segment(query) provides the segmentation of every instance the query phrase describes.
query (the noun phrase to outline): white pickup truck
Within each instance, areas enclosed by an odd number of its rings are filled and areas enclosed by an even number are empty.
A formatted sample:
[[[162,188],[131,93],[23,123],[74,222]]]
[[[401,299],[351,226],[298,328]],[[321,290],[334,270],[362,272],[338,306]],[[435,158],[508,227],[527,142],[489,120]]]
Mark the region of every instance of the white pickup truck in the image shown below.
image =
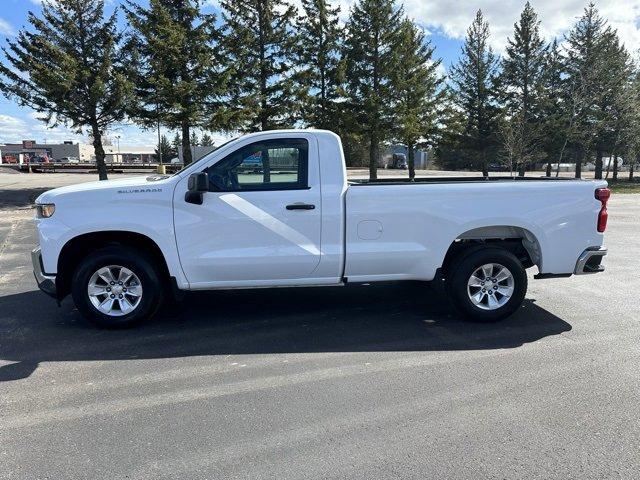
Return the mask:
[[[39,245],[32,253],[35,275],[40,288],[60,301],[70,292],[79,311],[97,324],[108,327],[128,326],[153,316],[166,297],[179,295],[181,291],[265,287],[346,285],[352,283],[410,280],[442,281],[451,300],[462,316],[481,321],[496,321],[513,313],[522,304],[527,288],[526,268],[537,266],[539,278],[599,272],[604,254],[603,233],[606,227],[609,192],[605,181],[493,178],[384,179],[372,182],[348,180],[340,138],[331,132],[316,130],[290,130],[255,133],[232,140],[173,176],[153,176],[82,184],[50,190],[36,199]]]

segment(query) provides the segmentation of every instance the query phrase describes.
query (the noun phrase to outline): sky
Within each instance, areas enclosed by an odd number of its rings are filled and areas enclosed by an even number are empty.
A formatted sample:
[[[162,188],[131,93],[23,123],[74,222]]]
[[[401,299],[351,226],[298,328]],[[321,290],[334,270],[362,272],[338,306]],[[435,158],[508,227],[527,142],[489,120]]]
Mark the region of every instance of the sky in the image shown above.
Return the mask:
[[[486,0],[480,1],[458,0],[404,0],[405,13],[424,29],[435,50],[436,57],[442,58],[442,74],[457,61],[466,30],[473,18],[477,9],[481,8],[489,22],[491,31],[491,44],[498,54],[502,52],[526,1],[504,0]],[[51,143],[65,140],[86,141],[86,137],[78,135],[64,127],[49,128],[38,119],[37,112],[20,106],[0,95],[0,143],[18,142],[26,138]],[[532,5],[538,14],[542,33],[547,40],[557,38],[561,41],[564,35],[581,15],[588,0],[531,0]],[[595,2],[601,13],[617,31],[626,47],[636,56],[640,47],[640,0],[602,0]],[[0,0],[0,47],[26,25],[28,10],[38,14],[41,0]],[[135,126],[123,124],[117,126],[109,133],[112,137],[119,134],[122,148],[152,147],[157,143],[155,131],[145,131]],[[342,18],[346,20],[350,7],[355,0],[335,0],[331,2],[340,6]],[[203,0],[203,9],[208,12],[218,12],[218,0]],[[107,0],[108,9],[115,8],[122,0]],[[225,137],[212,133],[216,143],[223,141]],[[165,131],[169,138],[173,137],[173,132]],[[1,53],[0,61],[6,61]],[[293,2],[299,5],[299,0]]]

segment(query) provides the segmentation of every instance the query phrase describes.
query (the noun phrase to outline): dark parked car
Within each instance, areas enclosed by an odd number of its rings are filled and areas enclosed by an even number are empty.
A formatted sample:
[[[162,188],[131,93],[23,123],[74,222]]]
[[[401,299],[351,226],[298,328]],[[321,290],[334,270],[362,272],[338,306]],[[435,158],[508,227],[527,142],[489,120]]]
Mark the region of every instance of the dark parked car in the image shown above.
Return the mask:
[[[387,166],[387,168],[392,169],[407,169],[408,167],[406,155],[401,153],[394,153],[391,160]]]
[[[492,163],[488,165],[488,171],[493,172],[502,172],[509,171],[509,170],[505,165],[498,163]]]
[[[29,159],[29,163],[34,164],[40,164],[51,163],[50,159],[48,157],[42,156],[34,156]]]

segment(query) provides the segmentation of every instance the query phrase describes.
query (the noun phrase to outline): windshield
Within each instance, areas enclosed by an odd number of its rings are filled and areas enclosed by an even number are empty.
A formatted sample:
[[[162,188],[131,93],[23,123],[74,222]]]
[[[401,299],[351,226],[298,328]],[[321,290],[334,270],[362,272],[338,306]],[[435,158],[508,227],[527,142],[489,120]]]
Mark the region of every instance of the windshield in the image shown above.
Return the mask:
[[[240,137],[233,137],[233,138],[227,141],[216,147],[210,152],[188,166],[190,167],[197,164],[207,160],[217,151],[232,142],[239,138]],[[183,168],[174,173],[173,176],[174,176],[180,173],[184,168],[183,166]]]

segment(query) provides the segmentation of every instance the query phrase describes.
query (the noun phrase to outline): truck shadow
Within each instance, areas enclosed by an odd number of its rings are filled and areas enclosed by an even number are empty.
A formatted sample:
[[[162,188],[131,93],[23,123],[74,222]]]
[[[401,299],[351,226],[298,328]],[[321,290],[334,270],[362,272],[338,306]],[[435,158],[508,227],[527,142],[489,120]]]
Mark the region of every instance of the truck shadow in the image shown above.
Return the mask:
[[[60,361],[121,360],[212,355],[331,352],[468,350],[512,348],[571,330],[571,325],[528,300],[518,312],[503,322],[492,324],[476,324],[459,321],[438,292],[420,283],[357,285],[344,288],[303,288],[190,293],[183,302],[166,309],[150,323],[131,330],[109,331],[92,327],[83,320],[68,298],[59,309],[53,301],[36,290],[0,298],[0,360],[13,362],[0,367],[0,382],[27,378],[41,362]]]
[[[43,193],[52,189],[45,187],[35,187],[33,188],[21,188],[17,189],[3,188],[0,192],[0,209],[11,209],[33,207],[36,198]]]

